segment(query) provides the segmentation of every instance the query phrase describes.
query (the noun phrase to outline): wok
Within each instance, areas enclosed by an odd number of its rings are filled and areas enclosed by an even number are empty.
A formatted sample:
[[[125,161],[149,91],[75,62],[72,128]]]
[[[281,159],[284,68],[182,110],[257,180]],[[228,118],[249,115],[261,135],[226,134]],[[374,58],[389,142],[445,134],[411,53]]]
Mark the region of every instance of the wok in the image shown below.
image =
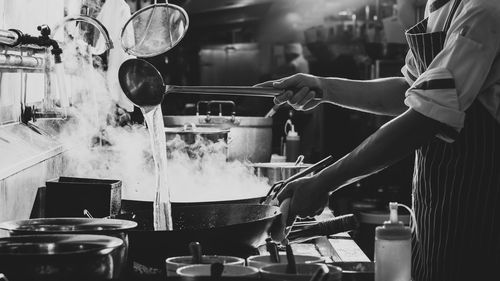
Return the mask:
[[[281,215],[279,207],[275,206],[256,204],[211,204],[207,205],[187,206],[172,208],[172,214],[174,225],[172,231],[153,231],[153,215],[151,210],[143,210],[121,214],[112,218],[132,220],[138,223],[138,227],[129,231],[129,259],[144,265],[163,269],[165,259],[172,256],[189,255],[189,250],[188,246],[190,242],[197,241],[201,243],[205,254],[216,254],[241,255],[241,250],[248,251],[264,243],[273,222]]]

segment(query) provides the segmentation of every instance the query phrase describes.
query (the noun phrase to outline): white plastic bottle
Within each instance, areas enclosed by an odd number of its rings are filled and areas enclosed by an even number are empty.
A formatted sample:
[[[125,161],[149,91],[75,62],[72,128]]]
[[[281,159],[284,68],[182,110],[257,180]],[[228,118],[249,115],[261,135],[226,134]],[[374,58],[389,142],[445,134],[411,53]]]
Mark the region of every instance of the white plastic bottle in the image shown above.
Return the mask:
[[[374,252],[375,268],[375,281],[411,281],[411,229],[398,220],[398,204],[393,202],[389,204],[390,210],[390,220],[385,222],[382,226],[378,226],[375,230],[375,248]]]
[[[287,125],[290,125],[290,129],[287,133],[286,139],[285,141],[286,145],[285,154],[287,163],[288,162],[295,162],[300,154],[300,137],[296,131],[292,122],[291,119],[288,119],[285,125],[285,131],[287,127]]]

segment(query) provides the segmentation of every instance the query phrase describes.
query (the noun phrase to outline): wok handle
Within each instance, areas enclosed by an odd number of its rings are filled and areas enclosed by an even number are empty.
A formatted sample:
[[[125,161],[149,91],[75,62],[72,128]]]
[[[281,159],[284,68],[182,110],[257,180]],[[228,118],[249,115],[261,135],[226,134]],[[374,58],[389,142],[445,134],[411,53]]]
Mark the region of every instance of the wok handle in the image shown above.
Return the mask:
[[[9,281],[5,275],[1,273],[0,274],[0,281]]]
[[[289,235],[288,234],[288,239],[294,243],[306,241],[312,239],[323,236],[327,236],[356,229],[359,227],[359,222],[353,214],[346,214],[348,215],[339,216],[333,219],[316,223],[305,227],[299,230],[291,231]]]

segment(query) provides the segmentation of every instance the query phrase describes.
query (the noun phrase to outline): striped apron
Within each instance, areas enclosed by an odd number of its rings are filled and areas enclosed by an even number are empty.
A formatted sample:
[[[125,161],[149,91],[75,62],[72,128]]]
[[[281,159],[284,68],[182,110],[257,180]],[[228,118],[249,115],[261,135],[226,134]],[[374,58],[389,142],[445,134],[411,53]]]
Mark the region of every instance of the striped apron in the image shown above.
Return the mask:
[[[489,274],[495,281],[500,279],[500,125],[477,100],[467,109],[464,127],[453,143],[449,143],[436,139],[419,148],[416,152],[413,181],[412,202],[416,217],[418,232],[414,233],[412,239],[412,277],[414,281],[479,280]],[[424,72],[438,53],[443,49],[445,38],[455,12],[461,1],[455,0],[447,18],[444,30],[439,32],[427,33],[427,18],[420,22],[406,32],[407,41],[415,59],[419,75]],[[428,81],[418,87],[425,89],[443,89],[454,88],[454,79]],[[439,9],[450,0],[436,0]]]

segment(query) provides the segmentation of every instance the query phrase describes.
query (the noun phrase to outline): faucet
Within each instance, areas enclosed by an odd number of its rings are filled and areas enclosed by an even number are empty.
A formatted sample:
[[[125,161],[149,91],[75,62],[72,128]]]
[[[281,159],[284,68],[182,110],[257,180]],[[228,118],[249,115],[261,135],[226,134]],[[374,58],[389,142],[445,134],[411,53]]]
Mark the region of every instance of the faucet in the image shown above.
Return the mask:
[[[62,50],[56,40],[49,37],[51,31],[48,25],[43,24],[37,27],[41,34],[41,35],[37,37],[26,34],[24,34],[20,31],[16,29],[8,30],[16,35],[17,39],[12,42],[12,46],[21,45],[30,45],[28,44],[35,45],[45,47],[52,47],[51,52],[54,56],[55,63],[61,63],[62,61],[61,56]]]

